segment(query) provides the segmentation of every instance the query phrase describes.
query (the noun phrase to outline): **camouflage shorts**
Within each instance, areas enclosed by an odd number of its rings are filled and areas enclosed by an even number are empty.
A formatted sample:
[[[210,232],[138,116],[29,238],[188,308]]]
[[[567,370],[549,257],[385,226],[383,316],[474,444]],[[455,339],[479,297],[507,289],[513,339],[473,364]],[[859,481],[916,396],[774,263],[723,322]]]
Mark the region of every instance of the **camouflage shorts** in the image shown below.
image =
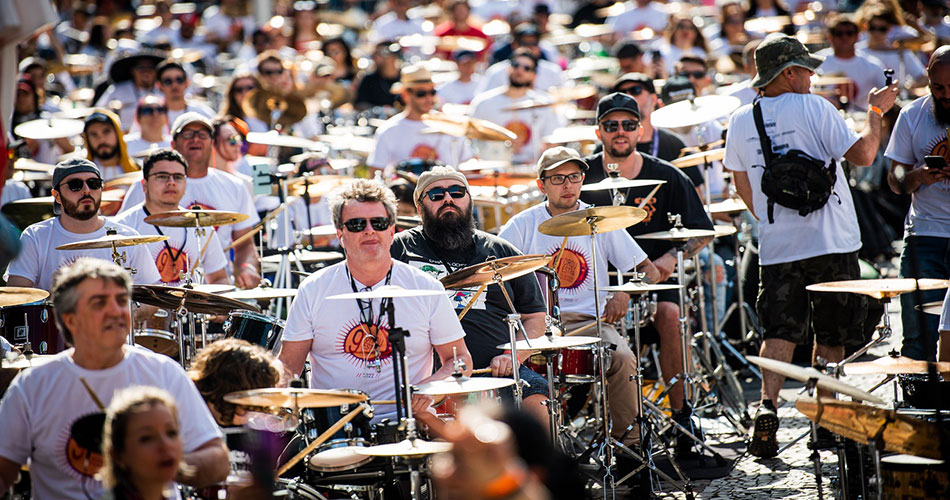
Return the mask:
[[[859,279],[860,275],[857,252],[845,254],[832,254],[791,262],[760,267],[760,284],[756,307],[765,338],[776,338],[803,345],[809,338],[809,325],[819,344],[833,347],[845,345],[852,337],[861,339],[863,325],[867,312],[867,302],[863,295],[844,293],[810,292],[804,288],[809,285],[822,282]]]

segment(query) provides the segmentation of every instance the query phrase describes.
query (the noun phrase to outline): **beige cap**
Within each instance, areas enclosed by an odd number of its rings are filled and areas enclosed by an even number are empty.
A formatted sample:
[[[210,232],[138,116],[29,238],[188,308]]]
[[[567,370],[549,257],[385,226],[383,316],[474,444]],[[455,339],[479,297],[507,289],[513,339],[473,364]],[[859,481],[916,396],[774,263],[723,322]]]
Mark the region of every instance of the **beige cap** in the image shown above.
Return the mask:
[[[461,183],[468,189],[469,184],[465,176],[461,172],[450,166],[436,166],[431,169],[423,173],[419,176],[413,196],[416,205],[420,205],[422,197],[426,191],[429,185],[442,180],[455,180]]]
[[[584,161],[576,150],[562,146],[557,146],[548,149],[543,152],[537,163],[538,169],[538,176],[542,177],[545,171],[554,169],[568,162],[574,161],[578,163],[584,171],[589,170],[589,165]]]
[[[398,93],[407,88],[422,84],[433,83],[431,72],[421,64],[412,64],[404,66],[401,70],[399,82],[392,85],[392,93]]]

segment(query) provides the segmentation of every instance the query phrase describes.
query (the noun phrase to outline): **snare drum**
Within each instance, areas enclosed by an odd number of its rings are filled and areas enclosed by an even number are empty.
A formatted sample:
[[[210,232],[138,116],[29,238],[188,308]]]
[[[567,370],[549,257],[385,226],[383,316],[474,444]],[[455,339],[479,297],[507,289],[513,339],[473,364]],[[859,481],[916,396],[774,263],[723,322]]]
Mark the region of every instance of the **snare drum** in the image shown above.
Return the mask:
[[[134,332],[135,342],[139,345],[160,354],[176,357],[179,352],[179,346],[177,334],[178,330],[178,321],[176,315],[164,309],[158,309],[155,313],[140,325]]]
[[[881,459],[882,500],[922,500],[927,499],[950,498],[950,473],[944,461],[908,455],[893,455]]]
[[[231,311],[223,326],[226,336],[240,339],[272,351],[279,340],[284,327],[284,322],[276,318],[245,310]]]
[[[32,351],[37,354],[53,354],[58,353],[66,349],[65,340],[59,333],[55,320],[52,305],[44,301],[37,303],[0,308],[0,330],[9,343],[19,348],[29,342]]]
[[[596,359],[595,348],[585,346],[562,349],[559,350],[555,361],[553,373],[556,379],[563,379],[563,383],[576,384],[592,383],[596,381]],[[529,368],[543,376],[548,376],[544,354],[536,354],[529,357],[524,363]]]
[[[316,449],[314,454],[308,458],[308,467],[318,472],[337,472],[351,470],[370,462],[373,457],[357,454],[355,448],[369,446],[371,441],[370,418],[364,414],[355,417]],[[306,411],[303,424],[308,441],[312,441],[351,411],[358,409],[358,405],[347,405],[337,407],[321,408],[313,408]],[[360,391],[352,390],[345,391],[357,394],[365,394]]]

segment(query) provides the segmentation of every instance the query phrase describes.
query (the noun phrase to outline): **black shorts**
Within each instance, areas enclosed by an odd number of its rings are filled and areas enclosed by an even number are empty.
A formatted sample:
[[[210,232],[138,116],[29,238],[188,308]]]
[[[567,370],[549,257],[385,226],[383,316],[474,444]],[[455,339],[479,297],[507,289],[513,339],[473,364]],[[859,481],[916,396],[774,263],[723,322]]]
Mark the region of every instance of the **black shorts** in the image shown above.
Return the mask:
[[[823,282],[861,279],[857,252],[844,254],[830,254],[797,261],[760,267],[760,284],[756,307],[757,313],[766,339],[775,338],[799,344],[807,343],[809,324],[818,344],[835,347],[846,345],[850,339],[863,337],[863,325],[867,312],[867,301],[864,295],[848,293],[808,292],[805,287],[809,285]]]

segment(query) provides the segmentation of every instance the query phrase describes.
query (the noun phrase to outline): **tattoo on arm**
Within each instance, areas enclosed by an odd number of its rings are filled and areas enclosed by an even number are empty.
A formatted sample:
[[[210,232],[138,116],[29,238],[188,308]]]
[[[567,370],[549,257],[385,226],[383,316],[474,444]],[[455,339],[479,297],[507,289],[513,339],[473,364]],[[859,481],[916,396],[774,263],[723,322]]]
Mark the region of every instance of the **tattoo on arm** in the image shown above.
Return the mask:
[[[641,281],[648,284],[656,284],[655,280],[651,279],[646,270],[641,272],[642,276]],[[649,260],[645,260],[638,264],[636,268],[639,273],[649,262],[650,264]]]
[[[709,236],[710,237],[697,238],[693,238],[687,241],[684,250],[684,258],[689,258],[693,256],[712,241],[713,237]]]

